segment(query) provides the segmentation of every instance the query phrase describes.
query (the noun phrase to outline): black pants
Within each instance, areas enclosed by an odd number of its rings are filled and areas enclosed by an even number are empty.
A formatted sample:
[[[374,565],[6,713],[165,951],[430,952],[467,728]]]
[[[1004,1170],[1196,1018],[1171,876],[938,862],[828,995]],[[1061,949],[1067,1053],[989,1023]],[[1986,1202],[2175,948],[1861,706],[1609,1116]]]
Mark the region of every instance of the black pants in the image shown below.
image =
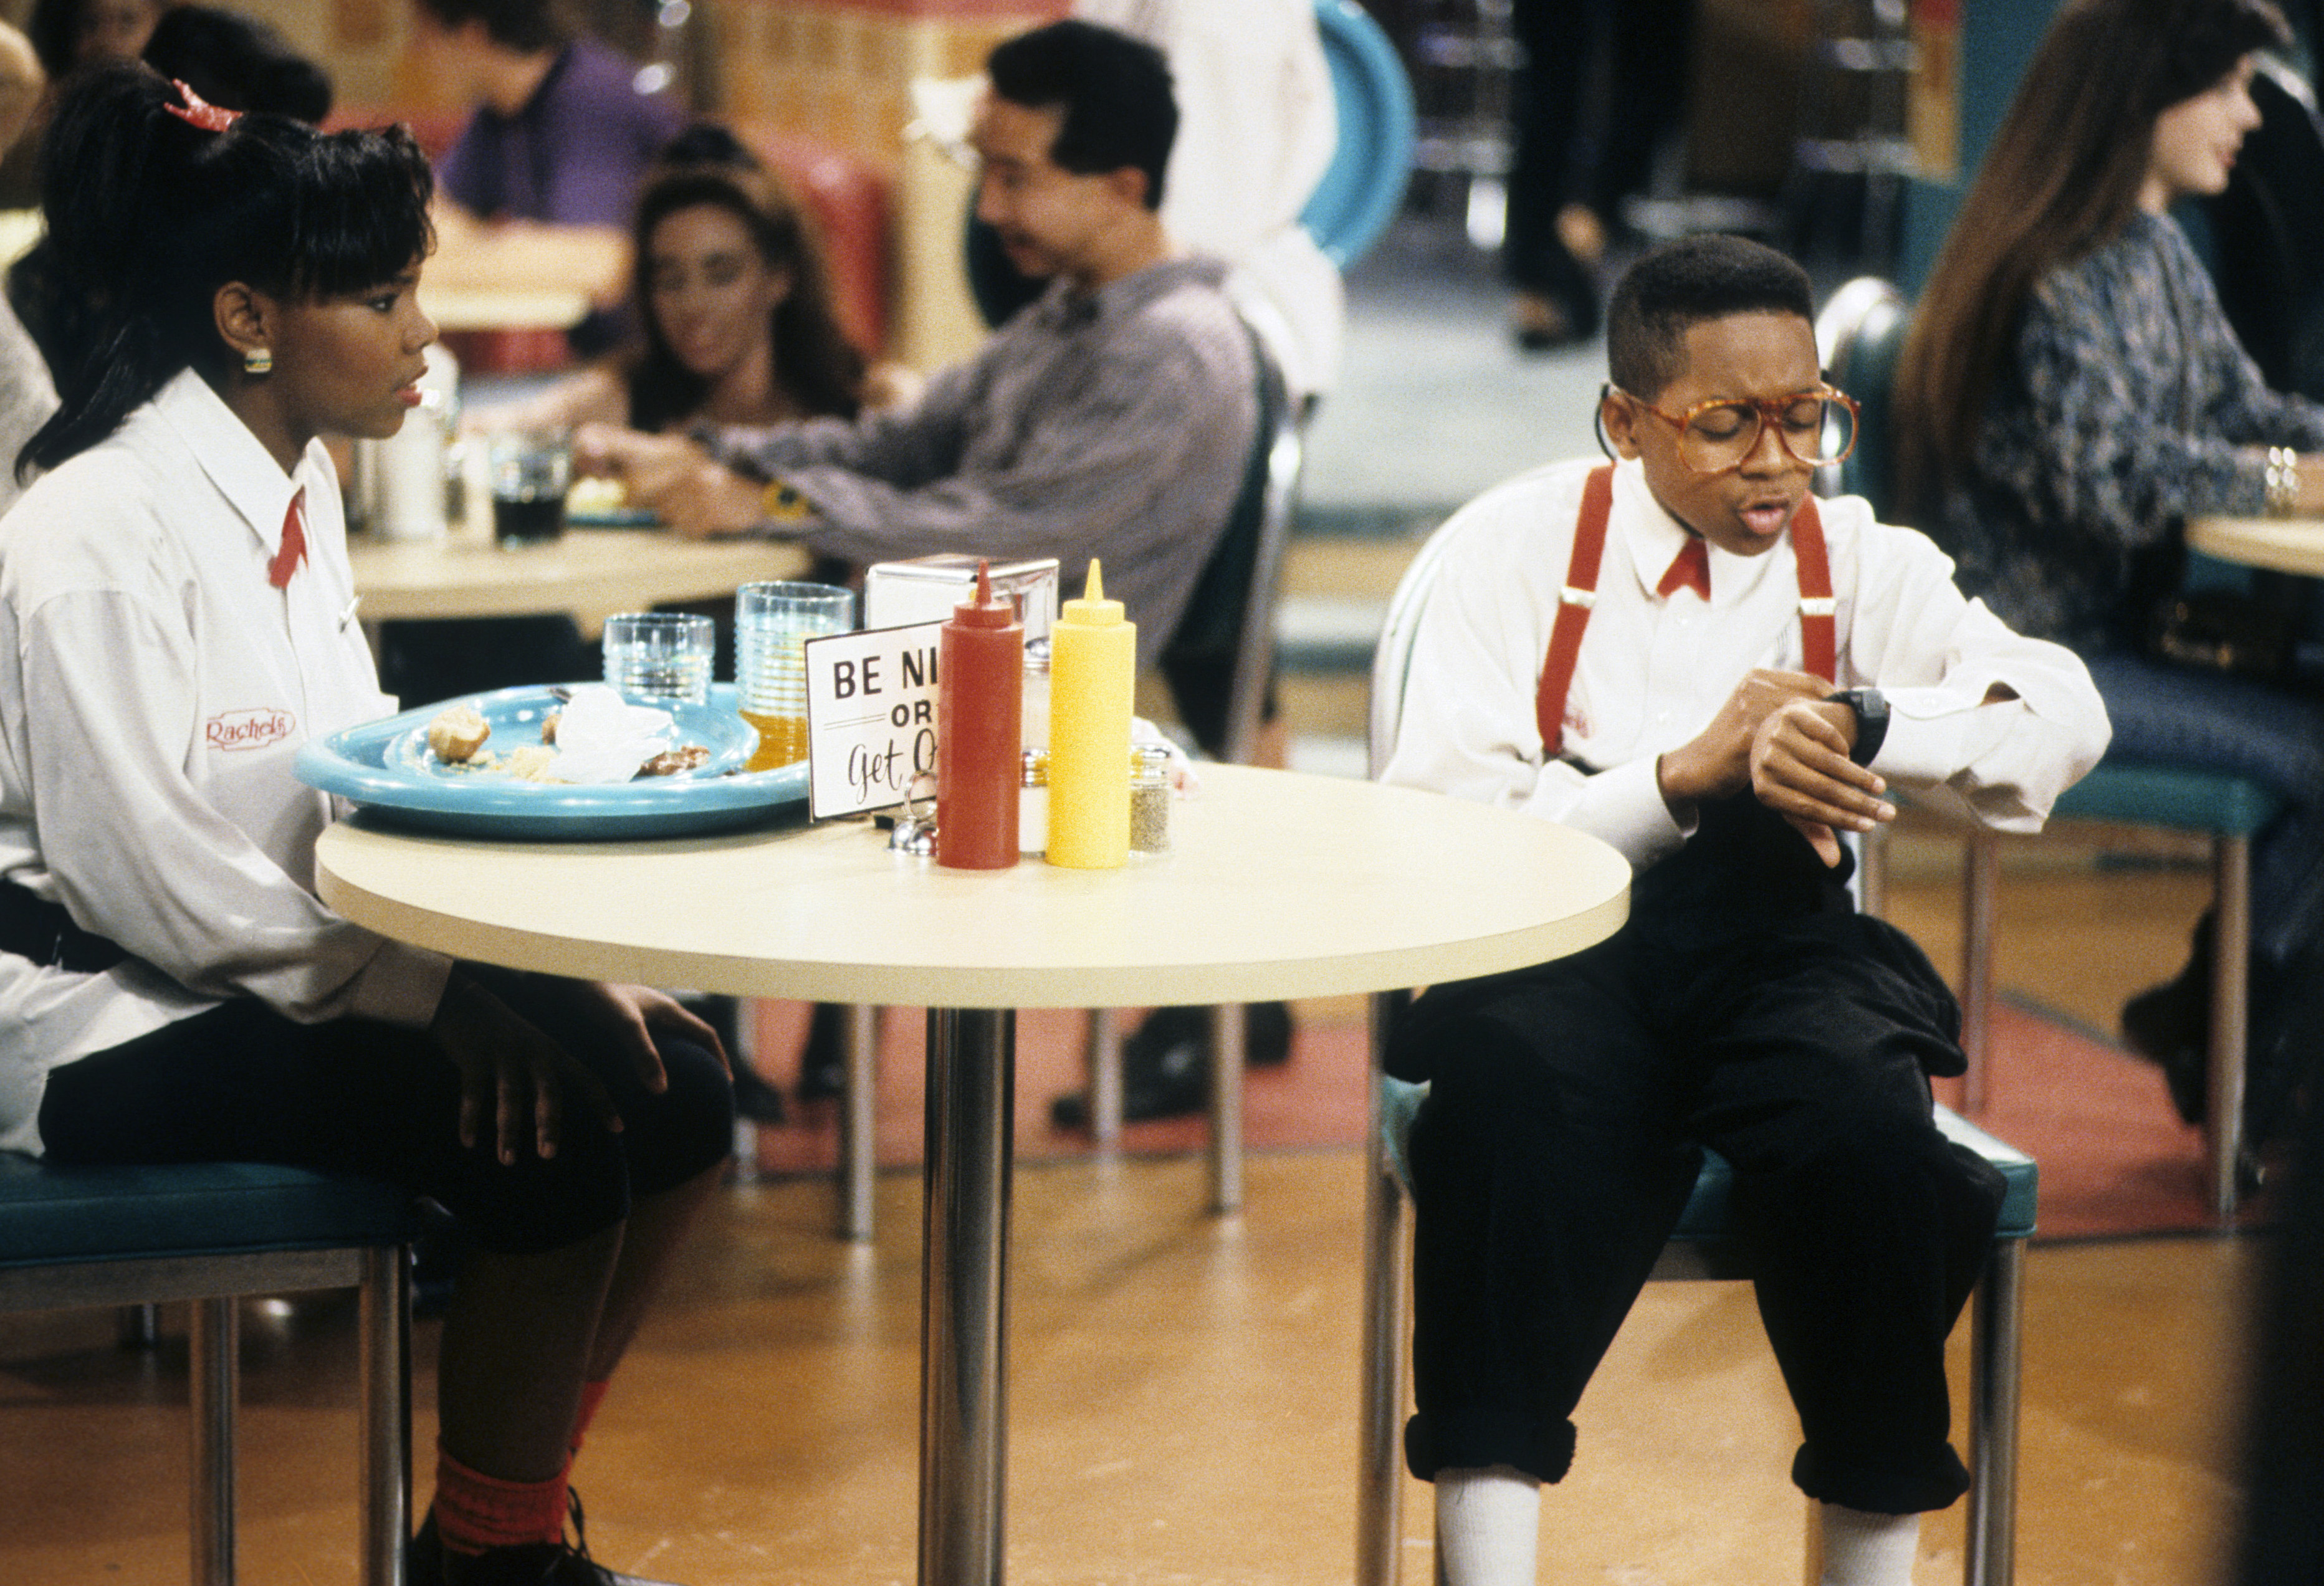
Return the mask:
[[[606,1034],[583,1017],[550,978],[470,966],[466,972],[564,1047],[604,1082],[624,1124],[611,1132],[584,1099],[567,1085],[556,1155],[544,1160],[524,1150],[512,1166],[497,1161],[489,1111],[477,1148],[457,1142],[458,1071],[426,1033],[359,1019],[301,1026],[254,1000],[238,1000],[59,1068],[51,1074],[39,1120],[47,1152],[59,1164],[257,1161],[346,1173],[402,1184],[444,1206],[479,1246],[497,1252],[529,1255],[565,1247],[628,1216],[633,1199],[672,1188],[705,1172],[732,1149],[733,1094],[725,1071],[711,1053],[684,1040],[657,1039],[669,1084],[659,1096],[646,1091]]]
[[[1966,1472],[1950,1447],[1942,1344],[1987,1255],[2004,1185],[1988,1164],[1947,1142],[1931,1120],[1927,1074],[1959,1071],[1958,1011],[1941,981],[1911,942],[1883,923],[1834,911],[1751,917],[1760,889],[1738,917],[1662,907],[1675,889],[1652,871],[1637,890],[1632,924],[1596,949],[1514,975],[1437,988],[1416,1001],[1390,1047],[1394,1072],[1434,1082],[1410,1141],[1416,1209],[1416,1415],[1406,1435],[1413,1473],[1504,1463],[1554,1482],[1572,1461],[1574,1406],[1683,1210],[1706,1144],[1735,1166],[1734,1223],[1749,1256],[1760,1312],[1803,1427],[1793,1479],[1812,1498],[1879,1513],[1944,1508],[1967,1489]],[[1717,874],[1719,836],[1707,823],[1689,868]]]

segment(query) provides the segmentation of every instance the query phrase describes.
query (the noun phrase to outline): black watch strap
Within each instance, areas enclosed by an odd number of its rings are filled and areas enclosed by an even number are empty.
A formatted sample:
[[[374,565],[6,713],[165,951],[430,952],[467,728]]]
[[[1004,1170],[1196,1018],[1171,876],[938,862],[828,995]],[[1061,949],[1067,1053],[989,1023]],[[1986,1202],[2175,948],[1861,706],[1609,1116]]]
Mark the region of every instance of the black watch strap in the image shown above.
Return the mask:
[[[1890,719],[1889,706],[1881,690],[1872,687],[1857,687],[1835,692],[1827,698],[1848,705],[1857,718],[1857,732],[1849,757],[1855,764],[1868,766],[1877,755],[1886,735]]]

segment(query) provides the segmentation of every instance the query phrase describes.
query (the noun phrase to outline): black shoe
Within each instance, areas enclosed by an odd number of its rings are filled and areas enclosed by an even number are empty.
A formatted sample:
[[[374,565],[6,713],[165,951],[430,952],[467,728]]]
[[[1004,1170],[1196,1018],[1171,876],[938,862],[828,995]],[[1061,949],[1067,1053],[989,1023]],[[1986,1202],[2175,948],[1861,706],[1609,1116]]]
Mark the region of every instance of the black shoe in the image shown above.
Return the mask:
[[[577,1495],[567,1489],[568,1513],[576,1541],[492,1549],[478,1554],[455,1554],[444,1549],[436,1530],[432,1507],[408,1551],[404,1578],[407,1586],[673,1586],[665,1582],[618,1572],[595,1563],[588,1554],[583,1513]]]
[[[1212,1010],[1207,1006],[1181,1006],[1155,1009],[1123,1045],[1126,1074],[1165,1067],[1164,1055],[1189,1041],[1197,1042],[1207,1055],[1212,1031]],[[1288,1060],[1294,1024],[1287,1005],[1280,1001],[1244,1004],[1245,1065],[1272,1066]]]
[[[2125,1040],[2135,1054],[2163,1069],[2175,1110],[2190,1125],[2200,1125],[2207,1112],[2207,1076],[2214,953],[2214,919],[2207,912],[2195,927],[2189,960],[2176,977],[2133,996],[2123,1007],[2120,1017]]]
[[[1123,1045],[1123,1121],[1136,1121],[1201,1112],[1208,1103],[1212,1011],[1208,1007],[1166,1007],[1154,1010]],[[1293,1023],[1286,1005],[1279,1001],[1245,1005],[1245,1065],[1264,1067],[1287,1060]],[[1074,1093],[1052,1099],[1051,1120],[1061,1130],[1089,1128],[1089,1104],[1085,1093]]]
[[[801,1102],[836,1098],[844,1091],[847,1007],[844,1005],[818,1003],[814,1006],[801,1056],[800,1074],[795,1092]]]
[[[779,1125],[786,1120],[782,1096],[742,1060],[740,1032],[741,1007],[737,998],[721,994],[690,994],[679,999],[687,1009],[712,1026],[731,1062],[736,1113],[744,1120],[764,1125]]]
[[[752,1122],[763,1125],[779,1125],[784,1122],[787,1110],[781,1093],[761,1076],[747,1064],[738,1058],[733,1061],[733,1083],[735,1108],[739,1116]]]

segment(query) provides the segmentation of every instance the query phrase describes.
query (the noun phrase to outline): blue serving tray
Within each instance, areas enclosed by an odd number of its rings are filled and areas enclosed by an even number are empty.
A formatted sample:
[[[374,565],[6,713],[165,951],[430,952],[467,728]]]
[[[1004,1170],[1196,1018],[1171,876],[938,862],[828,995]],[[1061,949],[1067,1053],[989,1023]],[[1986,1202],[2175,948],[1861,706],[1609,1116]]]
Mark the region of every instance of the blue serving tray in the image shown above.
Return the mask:
[[[492,748],[539,742],[540,723],[560,702],[550,686],[540,684],[445,701],[355,727],[302,746],[294,762],[295,775],[312,788],[340,796],[396,825],[433,833],[484,838],[609,841],[699,834],[806,815],[808,770],[805,762],[756,774],[738,770],[756,749],[757,734],[736,713],[733,686],[714,684],[708,705],[632,698],[632,703],[661,705],[676,717],[679,740],[706,745],[712,758],[698,770],[621,784],[578,786],[533,783],[490,774],[446,771],[426,751],[427,726],[446,705],[465,701],[493,727]]]

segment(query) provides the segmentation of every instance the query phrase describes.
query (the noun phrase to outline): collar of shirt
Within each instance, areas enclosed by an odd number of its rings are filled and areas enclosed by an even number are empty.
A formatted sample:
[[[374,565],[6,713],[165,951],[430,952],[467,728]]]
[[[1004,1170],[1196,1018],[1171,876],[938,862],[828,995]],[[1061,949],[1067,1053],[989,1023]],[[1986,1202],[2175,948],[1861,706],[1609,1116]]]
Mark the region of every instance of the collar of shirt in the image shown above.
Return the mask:
[[[1656,587],[1692,533],[1662,505],[1646,483],[1641,464],[1633,459],[1617,463],[1610,521],[1626,546],[1641,597],[1653,604],[1664,601]],[[1788,581],[1793,562],[1789,536],[1765,555],[1741,558],[1707,542],[1712,608],[1728,608],[1745,600],[1779,567]]]
[[[1117,280],[1094,293],[1080,292],[1066,277],[1052,280],[1035,309],[1044,326],[1060,334],[1133,316],[1152,302],[1189,284],[1218,289],[1224,281],[1228,269],[1222,262],[1202,255],[1185,255],[1167,259]]]
[[[206,474],[251,530],[260,576],[279,550],[290,501],[304,480],[285,474],[258,439],[198,373],[189,369],[171,381],[154,399],[155,410],[182,439]]]

